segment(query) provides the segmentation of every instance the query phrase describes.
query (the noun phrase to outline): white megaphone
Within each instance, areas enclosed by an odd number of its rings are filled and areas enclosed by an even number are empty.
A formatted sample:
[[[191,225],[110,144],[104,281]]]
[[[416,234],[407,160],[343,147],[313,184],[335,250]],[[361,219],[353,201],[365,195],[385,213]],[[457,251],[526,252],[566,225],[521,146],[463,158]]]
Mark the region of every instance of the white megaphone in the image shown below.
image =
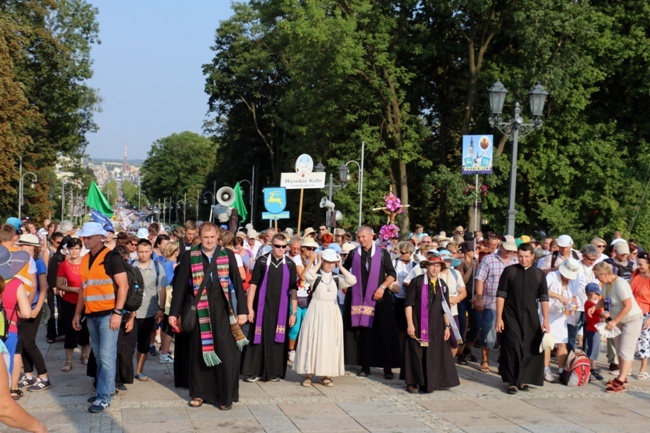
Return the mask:
[[[229,187],[225,186],[220,188],[217,192],[216,199],[218,203],[224,206],[228,206],[232,205],[235,201],[235,191]]]
[[[325,196],[321,199],[320,204],[320,208],[325,208],[329,210],[331,210],[335,208],[335,204],[327,199],[329,198]]]
[[[341,211],[337,210],[335,212],[335,218],[336,222],[341,222],[343,219],[343,215]]]

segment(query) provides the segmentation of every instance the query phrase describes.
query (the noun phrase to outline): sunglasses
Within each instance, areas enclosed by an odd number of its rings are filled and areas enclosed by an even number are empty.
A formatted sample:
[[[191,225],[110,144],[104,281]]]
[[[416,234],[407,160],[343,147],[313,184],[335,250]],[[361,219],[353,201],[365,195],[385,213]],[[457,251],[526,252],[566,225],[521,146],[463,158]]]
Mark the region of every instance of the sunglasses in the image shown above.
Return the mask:
[[[273,247],[279,249],[285,249],[289,246],[285,244],[286,245],[279,245],[273,244]]]
[[[307,250],[313,251],[317,248],[312,247],[301,247]]]
[[[598,245],[597,248],[606,248],[606,245]]]
[[[400,251],[400,254],[411,254],[407,251]]]
[[[133,246],[137,246],[139,244],[135,243],[132,243],[129,245]]]

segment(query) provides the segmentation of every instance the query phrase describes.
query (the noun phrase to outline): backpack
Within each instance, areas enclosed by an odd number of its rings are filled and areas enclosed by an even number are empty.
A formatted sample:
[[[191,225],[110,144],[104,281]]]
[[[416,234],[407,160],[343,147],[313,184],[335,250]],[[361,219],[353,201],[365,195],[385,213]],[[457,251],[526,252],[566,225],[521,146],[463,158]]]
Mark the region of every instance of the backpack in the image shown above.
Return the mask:
[[[557,259],[559,255],[559,251],[555,251],[552,253],[551,266],[549,267],[554,268],[555,266],[555,264]],[[580,258],[576,251],[572,249],[571,251],[571,255],[575,260],[580,261]]]
[[[5,342],[9,335],[9,330],[11,319],[13,319],[15,316],[17,305],[12,312],[10,318],[1,302],[0,303],[0,340]]]
[[[569,353],[567,357],[565,369],[571,373],[566,385],[570,386],[583,386],[588,383],[591,371],[590,361],[586,354],[583,351],[577,350]]]
[[[138,270],[127,261],[120,257],[123,262],[127,276],[128,284],[128,290],[123,309],[129,311],[137,311],[142,305],[145,287],[143,277],[139,270]],[[110,265],[113,254],[119,254],[116,252],[112,251],[106,254],[104,264],[106,272],[113,281],[116,295],[117,293],[118,287],[114,280],[114,276],[110,269]],[[156,266],[156,270],[158,274],[158,269]]]
[[[314,282],[314,284],[308,289],[307,306],[311,302],[312,296],[316,289],[316,288],[321,281],[321,276],[320,272],[319,272],[317,277]],[[337,289],[338,288],[339,280],[339,275],[332,273],[332,276],[336,284]]]

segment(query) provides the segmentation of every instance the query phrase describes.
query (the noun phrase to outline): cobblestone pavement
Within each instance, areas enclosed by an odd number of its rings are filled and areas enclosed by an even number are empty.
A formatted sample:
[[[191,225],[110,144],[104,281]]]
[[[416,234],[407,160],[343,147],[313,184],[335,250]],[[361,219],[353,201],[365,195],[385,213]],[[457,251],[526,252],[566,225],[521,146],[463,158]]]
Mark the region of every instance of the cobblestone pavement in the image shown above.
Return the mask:
[[[505,393],[503,384],[496,374],[496,360],[491,360],[492,374],[481,373],[476,363],[458,367],[462,385],[452,390],[416,395],[407,394],[400,380],[385,381],[381,370],[375,370],[369,378],[357,378],[351,370],[344,377],[336,378],[334,388],[325,388],[317,382],[310,388],[301,387],[300,377],[289,370],[285,381],[274,383],[240,383],[240,402],[230,411],[224,412],[208,405],[198,408],[188,408],[188,390],[173,388],[172,365],[159,364],[157,357],[149,357],[144,371],[152,380],[128,385],[128,390],[119,393],[103,414],[88,414],[86,400],[91,394],[91,380],[85,376],[85,366],[79,362],[79,353],[75,354],[73,371],[66,373],[59,372],[64,363],[63,343],[59,341],[51,345],[42,342],[45,330],[41,328],[38,339],[40,347],[44,351],[53,386],[50,390],[26,393],[19,403],[46,424],[52,432],[114,433],[123,432],[179,433],[192,432],[368,432],[540,432],[547,433],[644,431],[650,423],[650,381],[639,381],[631,376],[626,394],[612,395],[604,393],[604,383],[592,383],[580,388],[551,384],[512,396]],[[634,362],[634,372],[638,371],[639,361]],[[15,431],[1,426],[0,432]],[[612,376],[605,374],[608,381]]]

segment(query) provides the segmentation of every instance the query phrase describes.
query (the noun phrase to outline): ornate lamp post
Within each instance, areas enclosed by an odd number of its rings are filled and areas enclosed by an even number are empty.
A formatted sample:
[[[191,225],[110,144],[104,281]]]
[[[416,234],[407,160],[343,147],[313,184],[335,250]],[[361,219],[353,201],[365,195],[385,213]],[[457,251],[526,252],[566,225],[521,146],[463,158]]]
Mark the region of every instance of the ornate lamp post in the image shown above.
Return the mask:
[[[21,219],[22,207],[24,203],[24,180],[25,176],[30,175],[34,178],[30,184],[31,189],[35,188],[35,184],[38,180],[36,174],[30,171],[23,173],[22,168],[23,170],[22,157],[20,155],[19,176],[20,176],[19,181],[19,192],[18,215],[18,219]]]
[[[506,121],[502,118],[502,112],[505,99],[508,91],[501,82],[495,82],[488,90],[492,115],[489,120],[491,127],[496,127],[509,138],[513,140],[513,146],[510,181],[509,206],[507,220],[507,234],[514,236],[516,216],[515,204],[517,165],[518,139],[520,134],[524,137],[537,129],[541,128],[543,123],[541,117],[546,98],[549,93],[538,83],[529,91],[530,101],[530,106],[532,117],[532,122],[526,124],[521,116],[521,109],[518,102],[515,102],[514,115],[510,120]]]

